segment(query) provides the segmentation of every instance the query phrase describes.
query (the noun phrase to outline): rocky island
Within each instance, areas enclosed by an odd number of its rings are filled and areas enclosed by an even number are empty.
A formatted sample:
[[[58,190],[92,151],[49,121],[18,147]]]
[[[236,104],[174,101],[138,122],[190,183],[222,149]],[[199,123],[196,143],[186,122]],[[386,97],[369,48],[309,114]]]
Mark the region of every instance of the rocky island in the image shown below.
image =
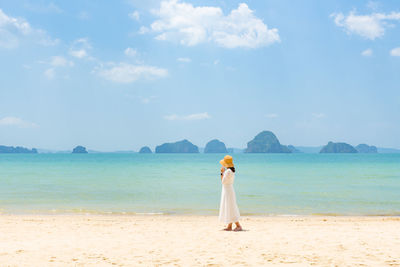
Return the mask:
[[[78,146],[74,148],[72,152],[72,153],[76,154],[74,153],[79,154],[86,154],[88,153],[85,147],[81,146]]]
[[[247,143],[247,148],[244,153],[292,153],[287,146],[281,145],[279,141],[275,135],[270,131],[264,131],[260,133],[254,138],[254,139]]]
[[[224,143],[216,139],[209,141],[206,145],[205,150],[204,148],[204,153],[228,153],[228,152]]]
[[[329,142],[328,144],[321,149],[320,153],[358,153],[356,149],[352,146],[346,143],[342,143],[338,142],[339,143]]]
[[[145,146],[141,148],[139,152],[140,153],[152,153],[152,150],[147,146]]]
[[[378,153],[378,150],[376,146],[370,146],[366,144],[360,144],[355,147],[355,148],[358,152],[359,153]]]
[[[287,148],[293,153],[304,153],[292,145],[288,145]]]
[[[197,146],[192,144],[192,143],[185,139],[185,140],[180,141],[173,143],[165,143],[161,145],[156,147],[155,152],[156,153],[199,153],[199,150]]]
[[[36,148],[29,149],[24,147],[17,146],[17,147],[10,146],[6,146],[0,145],[0,153],[22,153],[37,154],[38,152]]]

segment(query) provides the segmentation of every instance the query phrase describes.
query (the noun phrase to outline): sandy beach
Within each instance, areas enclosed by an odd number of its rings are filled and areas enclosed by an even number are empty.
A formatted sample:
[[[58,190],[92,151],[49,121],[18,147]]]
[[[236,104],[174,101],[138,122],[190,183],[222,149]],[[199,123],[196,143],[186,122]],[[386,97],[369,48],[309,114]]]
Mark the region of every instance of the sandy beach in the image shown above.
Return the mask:
[[[0,266],[180,266],[278,266],[282,265],[305,266],[400,266],[400,218],[392,217],[322,217],[318,216],[302,217],[244,217],[242,221],[245,231],[241,232],[226,232],[221,230],[223,227],[214,216],[176,216],[156,215],[152,216],[94,215],[0,215]]]

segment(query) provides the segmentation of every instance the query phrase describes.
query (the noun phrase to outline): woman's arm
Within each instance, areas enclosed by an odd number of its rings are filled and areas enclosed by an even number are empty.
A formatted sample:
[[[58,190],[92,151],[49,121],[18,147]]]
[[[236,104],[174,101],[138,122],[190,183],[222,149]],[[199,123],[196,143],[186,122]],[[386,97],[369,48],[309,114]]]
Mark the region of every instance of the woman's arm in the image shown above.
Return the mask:
[[[224,171],[225,173],[225,168],[223,167],[221,167],[221,180],[222,182]]]

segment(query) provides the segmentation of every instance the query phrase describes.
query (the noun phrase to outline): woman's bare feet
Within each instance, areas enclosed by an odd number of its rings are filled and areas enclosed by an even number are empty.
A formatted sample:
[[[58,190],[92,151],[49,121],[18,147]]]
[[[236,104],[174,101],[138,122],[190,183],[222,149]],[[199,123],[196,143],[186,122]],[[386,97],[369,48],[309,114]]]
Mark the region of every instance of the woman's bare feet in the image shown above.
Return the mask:
[[[232,231],[232,223],[228,224],[228,226],[223,230],[226,231]]]
[[[233,231],[243,231],[243,230],[239,222],[235,222],[236,227],[235,228]]]

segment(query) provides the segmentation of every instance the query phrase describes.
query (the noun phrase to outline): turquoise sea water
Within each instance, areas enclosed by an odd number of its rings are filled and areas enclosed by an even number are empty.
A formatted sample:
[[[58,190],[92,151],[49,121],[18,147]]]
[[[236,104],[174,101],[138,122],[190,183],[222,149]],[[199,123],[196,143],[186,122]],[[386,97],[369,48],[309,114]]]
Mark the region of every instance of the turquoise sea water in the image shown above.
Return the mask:
[[[156,213],[179,214],[207,214],[216,215],[218,211],[221,186],[219,174],[220,170],[219,160],[225,155],[217,154],[20,154],[0,154],[0,213]],[[239,208],[242,214],[278,215],[295,214],[390,215],[400,215],[400,154],[233,154],[237,169],[235,185]]]

